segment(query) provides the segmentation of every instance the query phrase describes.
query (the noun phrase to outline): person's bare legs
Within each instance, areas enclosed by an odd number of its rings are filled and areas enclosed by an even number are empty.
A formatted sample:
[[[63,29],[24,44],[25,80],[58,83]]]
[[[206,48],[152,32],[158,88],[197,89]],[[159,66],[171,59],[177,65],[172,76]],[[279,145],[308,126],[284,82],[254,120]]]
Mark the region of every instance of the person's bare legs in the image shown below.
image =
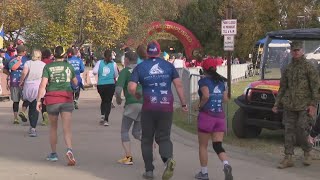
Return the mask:
[[[233,180],[232,169],[232,168],[229,164],[228,159],[227,161],[227,156],[224,149],[223,148],[222,144],[224,135],[224,132],[214,132],[213,134],[212,132],[212,137],[213,147],[222,163],[223,163],[223,169],[225,176],[225,180]]]
[[[52,153],[56,153],[57,138],[57,134],[58,120],[58,115],[55,115],[49,114],[50,128],[50,142]]]
[[[198,172],[195,176],[196,179],[208,179],[208,166],[207,168],[208,160],[208,149],[207,151],[208,146],[208,142],[211,136],[211,134],[209,133],[199,132],[198,130],[198,134],[199,152],[199,157],[201,168],[200,172]]]
[[[130,141],[126,142],[122,142],[122,145],[124,149],[126,156],[127,157],[131,156],[130,157],[132,156],[131,151],[131,145]]]
[[[74,166],[76,163],[76,161],[73,154],[72,149],[72,135],[71,128],[72,112],[61,112],[61,116],[63,124],[63,128],[65,144],[66,144],[67,148],[66,158],[68,159],[68,166]]]
[[[208,152],[207,148],[208,146],[208,142],[210,138],[211,134],[200,132],[198,132],[199,149],[199,158],[201,167],[207,167],[208,161]]]
[[[67,148],[72,149],[72,136],[71,127],[72,113],[70,112],[61,112],[61,116],[63,125],[63,130],[65,143],[67,147]]]

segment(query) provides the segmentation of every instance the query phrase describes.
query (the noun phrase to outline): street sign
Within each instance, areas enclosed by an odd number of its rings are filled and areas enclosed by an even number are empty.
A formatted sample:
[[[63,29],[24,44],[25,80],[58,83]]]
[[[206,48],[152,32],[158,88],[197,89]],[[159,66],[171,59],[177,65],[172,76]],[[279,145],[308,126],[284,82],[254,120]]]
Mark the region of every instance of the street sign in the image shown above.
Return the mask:
[[[229,19],[225,20],[222,20],[221,25],[221,34],[224,35],[236,35],[237,33],[237,19]]]
[[[224,38],[224,51],[234,51],[234,36],[232,35],[225,35]]]

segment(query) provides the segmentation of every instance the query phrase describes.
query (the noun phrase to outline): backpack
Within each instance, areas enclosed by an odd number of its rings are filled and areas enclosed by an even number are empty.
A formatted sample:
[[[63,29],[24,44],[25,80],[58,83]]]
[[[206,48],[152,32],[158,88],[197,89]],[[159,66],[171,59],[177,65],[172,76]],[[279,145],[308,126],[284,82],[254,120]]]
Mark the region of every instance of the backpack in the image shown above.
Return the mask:
[[[22,63],[22,57],[21,56],[17,56],[17,57],[9,61],[8,66],[10,70],[14,71],[18,69]]]

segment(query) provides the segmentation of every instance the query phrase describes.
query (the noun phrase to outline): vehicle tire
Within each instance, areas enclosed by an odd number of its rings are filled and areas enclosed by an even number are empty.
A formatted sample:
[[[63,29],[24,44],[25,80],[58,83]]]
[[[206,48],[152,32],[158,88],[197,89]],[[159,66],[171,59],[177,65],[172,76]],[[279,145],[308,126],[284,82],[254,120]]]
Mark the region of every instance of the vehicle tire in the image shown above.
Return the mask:
[[[247,116],[247,112],[242,108],[240,108],[235,112],[232,123],[232,128],[235,135],[239,138],[252,138],[256,137],[261,134],[262,128],[254,126],[248,125],[246,123]]]

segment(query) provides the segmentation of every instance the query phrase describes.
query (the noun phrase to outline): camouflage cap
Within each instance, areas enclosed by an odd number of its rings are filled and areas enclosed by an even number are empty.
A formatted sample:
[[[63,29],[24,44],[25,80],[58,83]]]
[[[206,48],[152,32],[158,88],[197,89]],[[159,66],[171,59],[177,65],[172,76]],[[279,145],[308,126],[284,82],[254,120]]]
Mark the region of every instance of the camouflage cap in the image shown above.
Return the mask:
[[[291,49],[302,49],[303,47],[303,42],[301,41],[293,41],[290,43]]]

